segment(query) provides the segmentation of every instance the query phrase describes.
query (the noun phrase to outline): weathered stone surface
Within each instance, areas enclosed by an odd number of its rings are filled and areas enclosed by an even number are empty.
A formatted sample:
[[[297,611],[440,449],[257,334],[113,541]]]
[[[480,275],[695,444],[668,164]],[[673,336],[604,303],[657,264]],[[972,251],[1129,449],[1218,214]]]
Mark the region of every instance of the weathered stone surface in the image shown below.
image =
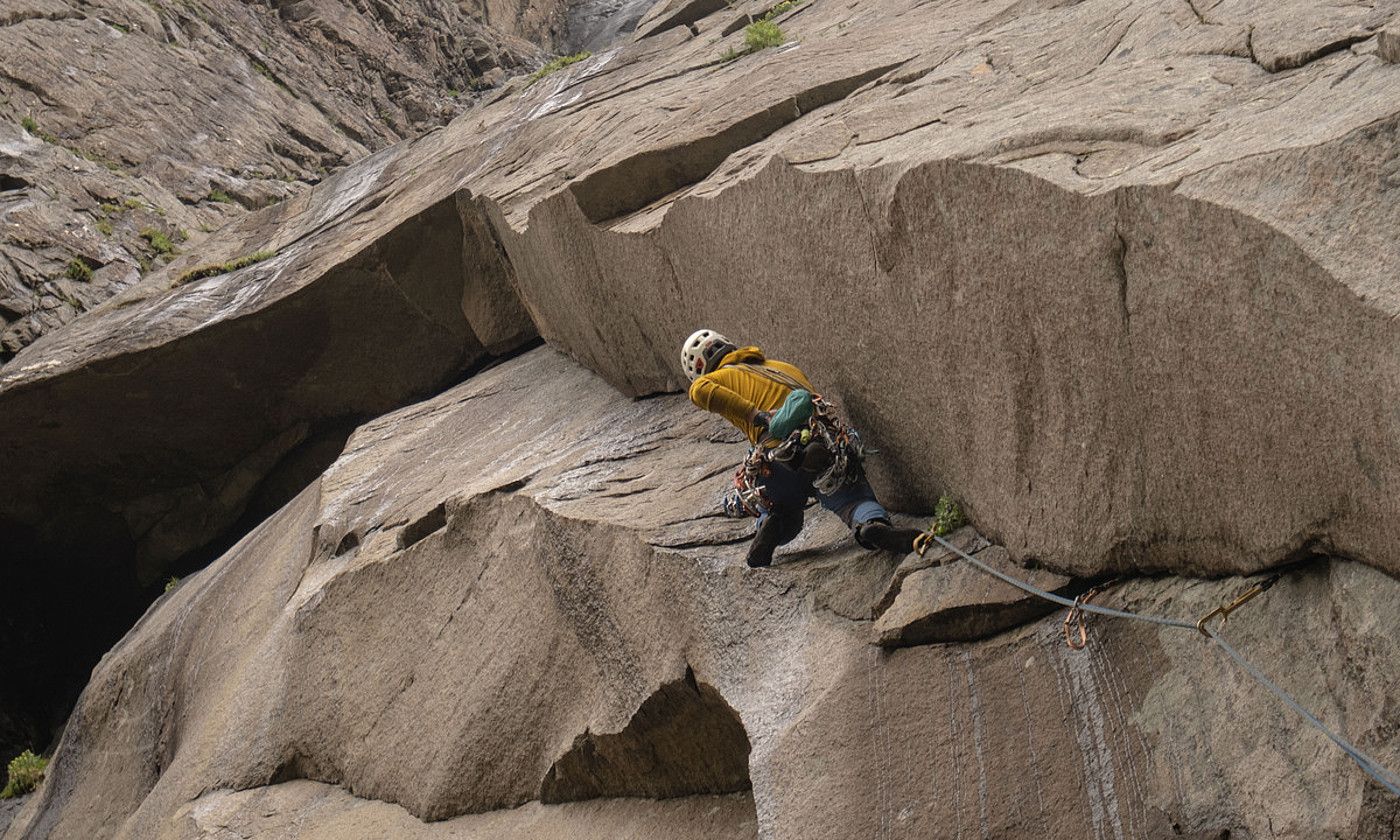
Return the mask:
[[[1314,550],[1339,552],[1394,571],[1400,552],[1400,429],[1389,407],[1400,395],[1397,327],[1400,206],[1387,191],[1396,144],[1395,70],[1356,39],[1381,27],[1395,5],[1222,4],[1210,9],[1097,0],[1052,9],[1004,3],[805,5],[781,18],[794,43],[720,64],[717,54],[740,40],[727,7],[691,30],[678,25],[568,68],[462,118],[442,131],[365,163],[362,171],[394,173],[378,180],[375,211],[293,230],[277,210],[240,224],[205,249],[217,254],[280,234],[333,254],[379,236],[465,186],[486,209],[525,310],[546,338],[633,395],[678,388],[673,345],[700,321],[800,361],[900,466],[875,478],[893,503],[926,509],[939,492],[953,489],[981,529],[1013,554],[1073,574],[1166,569],[1207,574],[1253,571]],[[63,339],[27,354],[6,387],[125,353],[117,319],[100,313]],[[345,182],[317,188],[318,200],[330,204]]]
[[[277,206],[243,217],[73,324],[36,341],[0,373],[0,533],[25,602],[84,612],[74,578],[121,608],[93,614],[110,631],[140,600],[136,588],[181,553],[231,537],[263,474],[344,425],[431,391],[537,332],[630,395],[676,390],[675,344],[701,322],[801,363],[886,454],[873,473],[885,500],[920,510],[949,490],[1009,556],[1080,576],[1165,570],[1219,576],[1320,552],[1400,571],[1400,358],[1396,71],[1375,35],[1396,4],[936,3],[803,4],[780,17],[787,45],[725,62],[751,9],[668,6],[639,28],[637,40],[528,85],[518,80],[439,132],[380,153]],[[1055,618],[969,645],[882,652],[869,646],[871,607],[891,591],[892,561],[830,546],[845,536],[824,519],[766,576],[738,568],[744,525],[713,520],[708,481],[731,469],[733,437],[701,435],[680,399],[589,403],[598,382],[536,391],[553,372],[511,365],[466,388],[366,427],[330,475],[152,613],[96,675],[47,790],[16,833],[145,836],[208,791],[315,778],[427,817],[510,808],[538,797],[550,768],[576,744],[622,733],[649,699],[690,672],[734,710],[746,732],[759,833],[775,837],[926,835],[955,825],[990,836],[1367,835],[1394,815],[1346,763],[1191,638],[1129,626],[1079,655],[1063,651]],[[1276,586],[1246,642],[1306,702],[1392,764],[1393,581],[1341,559]],[[1114,588],[1121,601],[1190,618],[1239,586],[1164,580]],[[279,256],[236,274],[180,285],[183,271],[271,247]],[[22,614],[2,668],[32,669],[34,616]],[[411,778],[381,760],[406,748],[422,765]],[[34,301],[6,293],[4,311],[33,314]],[[70,626],[58,649],[84,651]]]
[[[1394,21],[1378,33],[1378,54],[1384,60],[1393,64],[1400,63],[1400,21]]]
[[[369,6],[335,0],[281,0],[259,3],[225,2],[23,0],[7,5],[0,31],[5,70],[0,83],[0,209],[5,223],[0,240],[0,296],[27,302],[24,314],[0,314],[0,364],[34,339],[123,289],[163,254],[139,235],[145,230],[162,231],[180,250],[196,250],[202,234],[246,210],[278,202],[368,152],[442,124],[465,110],[490,70],[523,70],[542,61],[542,48],[562,38],[564,3],[519,4],[394,0]],[[68,289],[61,279],[73,258],[99,271],[91,280]],[[20,129],[23,119],[34,120],[31,133]]]
[[[900,560],[827,541],[828,514],[768,571],[744,568],[741,544],[724,545],[714,497],[741,446],[679,396],[629,403],[557,353],[543,348],[492,369],[439,396],[365,424],[321,479],[215,563],[163,597],[97,669],[56,753],[48,778],[6,837],[207,838],[229,829],[267,837],[494,836],[755,836],[767,838],[976,836],[1361,838],[1395,818],[1395,802],[1373,794],[1357,768],[1194,633],[1135,623],[1095,622],[1087,651],[1066,649],[1056,615],[983,642],[882,651],[868,643],[871,622],[830,609],[833,595],[859,589],[878,599]],[[1230,621],[1230,637],[1299,698],[1384,763],[1398,759],[1392,661],[1400,618],[1395,579],[1357,563],[1335,560],[1294,572]],[[676,740],[666,709],[743,730],[752,795],[536,805],[554,769],[588,754],[642,762],[646,743],[676,747],[655,756],[731,756],[734,737]],[[1114,607],[1192,617],[1243,586],[1241,581],[1129,580],[1101,599]],[[704,520],[712,544],[667,549]],[[433,826],[416,822],[470,813],[483,814]],[[569,413],[539,412],[542,402],[570,405]]]
[[[1054,604],[1026,593],[955,558],[947,564],[915,569],[898,580],[889,608],[878,615],[873,627],[874,640],[883,647],[903,647],[920,644],[974,641],[1027,623],[1056,609]],[[1070,597],[1087,589],[1087,584],[1042,570],[1026,570],[1012,564],[1004,548],[996,546],[973,553],[978,560],[1046,591]]]
[[[25,803],[25,798],[16,798],[9,800],[0,800],[0,837],[6,831],[21,807]]]
[[[302,779],[247,791],[209,793],[182,809],[152,840],[222,840],[232,832],[265,840],[432,840],[445,837],[454,840],[653,840],[670,837],[679,840],[752,840],[757,835],[752,800],[747,794],[724,797],[695,796],[658,802],[633,799],[608,800],[552,806],[533,803],[512,810],[460,817],[424,824],[398,806],[356,798],[338,788]]]
[[[472,328],[482,322],[492,351],[508,352],[529,338],[528,322],[485,300],[469,314],[462,307],[467,289],[490,287],[489,243],[467,234],[457,199],[450,197],[406,220],[395,233],[358,243],[352,252],[330,253],[272,237],[217,257],[216,262],[268,248],[278,256],[233,273],[125,299],[108,310],[145,349],[127,343],[122,355],[73,371],[78,381],[59,376],[7,390],[0,412],[0,457],[5,463],[5,483],[0,489],[0,534],[7,546],[2,562],[13,598],[0,657],[0,670],[29,676],[0,686],[0,700],[28,729],[9,734],[0,727],[0,744],[43,743],[33,732],[55,731],[61,720],[44,718],[73,698],[99,655],[140,614],[168,572],[196,567],[199,549],[235,539],[249,509],[266,514],[303,488],[338,454],[344,426],[439,390],[491,356]],[[310,200],[281,206],[282,218],[312,226],[357,209],[352,190],[372,187],[360,171],[332,205]],[[82,624],[47,620],[54,613],[85,616]],[[105,340],[91,334],[79,340],[95,351]],[[78,411],[59,407],[73,397],[90,406]],[[72,324],[74,337],[90,322]]]

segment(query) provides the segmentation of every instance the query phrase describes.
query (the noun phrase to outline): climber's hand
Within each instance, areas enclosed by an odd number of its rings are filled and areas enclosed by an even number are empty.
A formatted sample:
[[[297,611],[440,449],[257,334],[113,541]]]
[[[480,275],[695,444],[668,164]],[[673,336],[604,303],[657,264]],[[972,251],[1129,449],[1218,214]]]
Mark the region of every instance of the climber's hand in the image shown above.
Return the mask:
[[[766,436],[771,423],[771,416],[768,412],[760,411],[755,411],[751,419],[751,423],[761,433],[760,437]]]

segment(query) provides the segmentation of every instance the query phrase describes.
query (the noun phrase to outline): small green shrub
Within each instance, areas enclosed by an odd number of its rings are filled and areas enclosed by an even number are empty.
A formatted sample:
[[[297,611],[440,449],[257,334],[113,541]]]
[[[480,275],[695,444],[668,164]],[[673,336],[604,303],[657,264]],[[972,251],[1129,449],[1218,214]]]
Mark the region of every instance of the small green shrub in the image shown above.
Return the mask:
[[[756,52],[764,49],[781,45],[785,42],[784,34],[778,25],[767,19],[762,19],[754,22],[745,27],[745,47],[750,52]]]
[[[114,229],[112,223],[105,219],[97,221],[95,225],[97,230],[105,236],[109,237],[113,235]]]
[[[749,24],[744,30],[744,48],[740,50],[730,48],[721,54],[720,59],[726,63],[767,48],[779,46],[786,42],[786,36],[778,25],[769,19],[773,14],[771,11],[768,15]]]
[[[198,267],[182,274],[176,281],[176,285],[182,285],[197,280],[222,275],[266,260],[276,255],[276,250],[263,250],[220,264],[212,264]]]
[[[938,536],[944,536],[967,524],[966,518],[957,502],[945,494],[939,498],[934,511],[933,533]]]
[[[54,135],[40,129],[35,119],[31,116],[25,115],[20,121],[22,127],[30,134],[50,144],[59,144],[59,139]]]
[[[181,581],[180,577],[173,576],[169,578],[164,586],[164,592],[169,593],[179,585]]]
[[[530,86],[549,75],[563,68],[591,57],[592,53],[588,51],[584,51],[572,55],[556,57],[528,77],[526,87]]]
[[[140,236],[146,240],[153,251],[160,255],[172,255],[175,251],[175,245],[167,234],[155,228],[147,228],[140,231]]]
[[[233,198],[226,192],[216,188],[211,190],[207,196],[207,200],[217,203],[234,203]]]
[[[68,263],[64,274],[70,279],[81,281],[89,281],[92,276],[92,269],[83,260],[76,258],[72,258]]]
[[[48,759],[35,755],[31,750],[26,750],[8,763],[8,780],[6,786],[0,792],[0,798],[13,798],[30,792],[42,781],[48,763]]]

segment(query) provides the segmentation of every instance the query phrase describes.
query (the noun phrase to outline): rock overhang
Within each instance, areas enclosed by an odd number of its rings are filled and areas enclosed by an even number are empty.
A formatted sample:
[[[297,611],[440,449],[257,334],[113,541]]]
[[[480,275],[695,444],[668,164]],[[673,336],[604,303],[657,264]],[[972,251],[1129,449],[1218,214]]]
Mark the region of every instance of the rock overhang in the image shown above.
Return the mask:
[[[456,204],[466,264],[490,267],[463,288],[459,307],[473,333],[456,350],[504,352],[536,331],[631,396],[676,389],[673,344],[700,322],[738,333],[806,366],[892,456],[874,471],[878,488],[899,506],[923,510],[944,490],[961,497],[979,525],[1015,555],[1073,573],[1166,570],[1209,575],[1256,570],[1311,551],[1347,554],[1394,572],[1396,553],[1393,332],[1396,203],[1382,187],[1394,174],[1395,72],[1364,39],[1385,9],[1337,12],[1346,25],[1291,26],[1309,17],[1293,7],[1159,8],[1152,4],[1095,2],[1060,8],[965,3],[839,8],[813,3],[781,20],[793,43],[727,63],[718,54],[739,37],[728,9],[594,57],[504,96],[420,140],[384,151],[292,200],[236,222],[191,257],[28,350],[0,374],[0,408],[43,432],[4,451],[61,477],[71,464],[117,463],[102,473],[171,494],[192,484],[168,471],[190,454],[120,407],[149,364],[177,358],[181,376],[202,377],[207,361],[229,351],[228,336],[300,295],[372,320],[377,299],[348,300],[333,287],[343,263],[389,239],[429,233],[418,220]],[[198,524],[175,541],[188,546],[208,536],[214,500],[247,495],[229,471],[313,430],[323,411],[264,378],[250,387],[279,422],[256,430],[228,415],[239,450],[199,476],[203,485],[177,518]],[[107,461],[103,435],[61,438],[34,418],[74,416],[99,412],[131,456]],[[184,269],[272,247],[277,261],[171,290]],[[32,523],[43,515],[22,487],[4,505]],[[412,397],[397,386],[365,403],[369,414]]]

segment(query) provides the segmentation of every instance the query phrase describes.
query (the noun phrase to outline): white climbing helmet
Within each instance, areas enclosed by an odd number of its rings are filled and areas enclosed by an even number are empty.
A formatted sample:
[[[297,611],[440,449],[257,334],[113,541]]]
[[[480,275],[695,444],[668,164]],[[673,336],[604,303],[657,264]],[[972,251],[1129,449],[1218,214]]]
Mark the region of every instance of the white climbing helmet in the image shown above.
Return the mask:
[[[723,357],[737,348],[730,340],[715,331],[707,329],[700,329],[695,332],[684,342],[681,355],[683,367],[689,380],[693,381],[702,375],[714,371]]]

